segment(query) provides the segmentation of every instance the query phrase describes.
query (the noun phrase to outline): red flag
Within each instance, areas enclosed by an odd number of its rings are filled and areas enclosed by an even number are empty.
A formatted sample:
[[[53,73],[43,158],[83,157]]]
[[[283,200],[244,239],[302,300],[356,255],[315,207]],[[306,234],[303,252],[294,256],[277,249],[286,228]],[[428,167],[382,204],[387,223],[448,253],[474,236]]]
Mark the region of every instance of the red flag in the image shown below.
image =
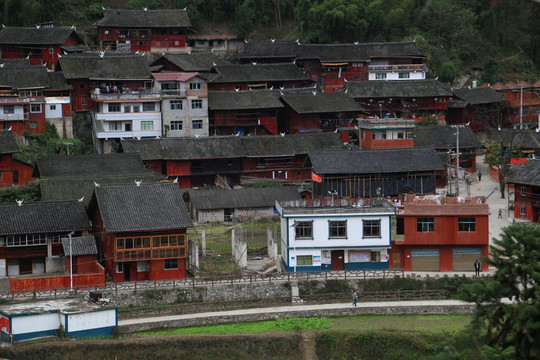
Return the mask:
[[[312,171],[311,177],[313,181],[320,183],[322,183],[322,178],[318,175],[313,172]]]

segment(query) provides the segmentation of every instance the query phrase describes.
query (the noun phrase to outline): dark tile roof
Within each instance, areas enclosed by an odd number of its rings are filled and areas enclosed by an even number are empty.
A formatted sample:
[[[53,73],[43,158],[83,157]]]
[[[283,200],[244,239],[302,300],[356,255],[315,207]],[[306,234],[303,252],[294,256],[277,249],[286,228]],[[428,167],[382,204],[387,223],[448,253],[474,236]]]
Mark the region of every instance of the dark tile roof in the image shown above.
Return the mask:
[[[88,236],[72,237],[71,239],[71,243],[69,237],[65,238],[62,238],[62,244],[65,256],[69,256],[71,254],[74,256],[93,255],[97,255],[98,253],[95,239],[93,235],[86,235]]]
[[[311,59],[318,59],[323,62],[330,61],[369,61],[375,57],[410,56],[423,57],[422,53],[417,49],[415,42],[398,42],[376,43],[350,44],[303,44],[299,45],[295,42],[248,42],[245,46],[244,52],[238,55],[237,58],[284,58]]]
[[[19,89],[34,88],[42,88],[48,90],[69,90],[73,88],[68,83],[61,72],[48,72],[45,66],[16,66],[8,67],[0,68],[0,87],[4,87],[19,90]]]
[[[151,74],[145,57],[133,54],[124,55],[116,54],[106,54],[102,57],[98,54],[69,54],[62,56],[59,60],[60,66],[64,74],[67,79],[76,79],[113,80],[126,80],[149,79]]]
[[[188,190],[191,207],[198,210],[220,209],[229,208],[245,208],[268,207],[274,207],[276,201],[301,200],[301,197],[296,186],[285,186],[281,187],[261,188],[246,188],[230,190]]]
[[[339,92],[321,93],[313,90],[312,93],[292,94],[284,94],[282,98],[293,110],[300,114],[321,113],[350,112],[361,112],[363,109],[353,98],[344,93]]]
[[[259,109],[282,108],[285,106],[279,100],[280,96],[277,92],[269,90],[261,90],[251,91],[210,91],[208,94],[208,105],[210,110],[229,110],[252,109]]]
[[[540,186],[540,160],[530,160],[526,165],[522,165],[513,167],[513,173],[509,177],[507,181],[508,183],[512,183],[526,185],[536,186]]]
[[[534,130],[524,130],[504,129],[500,130],[494,129],[490,129],[488,137],[490,139],[494,139],[501,142],[506,147],[512,145],[517,146],[523,150],[540,150],[540,133],[538,133]]]
[[[434,148],[404,148],[400,149],[370,150],[309,151],[309,156],[312,166],[314,172],[319,175],[346,174],[368,174],[399,173],[429,171],[443,171],[443,165],[437,153]]]
[[[19,150],[13,134],[10,130],[0,130],[0,154],[10,154],[14,153],[19,152]]]
[[[433,147],[439,149],[455,148],[457,144],[456,143],[457,138],[456,133],[456,129],[450,126],[419,126],[412,130],[412,135],[416,147]],[[469,126],[460,127],[459,136],[460,147],[479,148],[482,146]]]
[[[37,45],[62,44],[70,37],[72,33],[76,34],[74,29],[70,27],[41,27],[39,28],[35,27],[3,27],[0,31],[0,44],[27,45]]]
[[[0,65],[1,63],[3,68],[12,67],[22,67],[31,66],[30,63],[29,59],[23,58],[10,59],[6,59],[2,58],[1,60],[0,58]]]
[[[191,23],[187,11],[178,9],[164,10],[136,10],[114,9],[103,9],[103,18],[98,21],[93,25],[98,26],[119,27],[147,28],[186,27],[190,27]]]
[[[90,223],[84,205],[76,201],[72,202],[46,202],[24,203],[19,207],[18,204],[0,205],[0,235],[51,233],[56,233],[76,231],[87,231],[91,230]]]
[[[348,91],[348,95],[354,98],[376,98],[399,97],[411,98],[418,97],[451,97],[453,94],[443,89],[443,85],[436,80],[391,80],[387,81],[349,81],[345,83],[345,87]]]
[[[278,136],[214,136],[202,138],[167,138],[161,139],[121,140],[123,149],[126,153],[139,153],[143,160],[155,160],[159,159],[172,160],[216,159],[229,158],[263,157],[305,154],[314,149],[343,149],[343,144],[338,133],[330,132],[328,133],[320,133]]]
[[[507,101],[504,95],[497,92],[489,87],[479,87],[475,88],[465,88],[461,89],[453,90],[454,95],[460,99],[467,102],[469,104],[474,105],[494,103]]]
[[[216,66],[215,68],[219,75],[212,82],[216,83],[231,82],[253,82],[276,81],[312,81],[306,74],[304,74],[295,64],[291,63],[289,64],[254,64],[232,65]]]
[[[159,230],[168,230],[179,229],[193,226],[183,200],[182,194],[177,184],[171,183],[155,183],[155,184],[136,186],[104,186],[96,188],[90,207],[97,205],[103,220],[105,230],[112,232]]]
[[[199,53],[183,54],[168,54],[162,57],[164,58],[180,68],[182,71],[189,72],[209,72],[215,65],[228,65],[229,63],[223,60],[218,56],[212,53],[204,52]]]

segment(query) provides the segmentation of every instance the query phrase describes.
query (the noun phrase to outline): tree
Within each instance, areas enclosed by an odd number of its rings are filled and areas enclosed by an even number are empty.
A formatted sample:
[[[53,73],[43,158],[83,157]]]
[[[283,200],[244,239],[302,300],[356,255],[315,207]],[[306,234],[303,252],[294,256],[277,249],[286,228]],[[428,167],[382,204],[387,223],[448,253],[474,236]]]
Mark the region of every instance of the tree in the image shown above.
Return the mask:
[[[494,245],[490,247],[490,257],[481,259],[486,263],[498,269],[493,277],[483,278],[470,285],[463,285],[459,295],[463,300],[476,303],[477,310],[472,323],[473,329],[485,342],[485,349],[490,359],[538,359],[540,355],[540,293],[540,226],[534,224],[520,225],[505,227],[500,239],[494,239]]]
[[[455,67],[452,62],[447,61],[443,63],[440,67],[439,71],[439,75],[440,81],[445,82],[449,82],[451,83],[457,75],[457,71]]]
[[[489,139],[485,141],[484,146],[485,159],[489,166],[495,166],[499,171],[499,179],[501,198],[505,198],[505,190],[506,178],[511,174],[510,159],[513,157],[521,157],[521,153],[518,147],[513,145],[513,141],[510,140],[510,145],[505,147],[501,139]],[[513,134],[512,140],[514,136]]]

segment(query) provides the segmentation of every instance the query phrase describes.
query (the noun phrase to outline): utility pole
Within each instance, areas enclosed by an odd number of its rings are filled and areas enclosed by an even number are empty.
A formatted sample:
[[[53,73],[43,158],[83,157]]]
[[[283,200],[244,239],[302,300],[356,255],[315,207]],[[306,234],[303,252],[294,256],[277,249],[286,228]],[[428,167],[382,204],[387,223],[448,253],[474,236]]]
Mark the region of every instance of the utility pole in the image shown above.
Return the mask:
[[[459,128],[464,127],[466,126],[464,125],[452,125],[450,126],[456,129],[456,179],[456,196],[459,196],[459,156],[460,152],[459,147]]]
[[[520,88],[520,130],[523,129],[523,123],[522,119],[523,111],[523,85],[521,85]]]

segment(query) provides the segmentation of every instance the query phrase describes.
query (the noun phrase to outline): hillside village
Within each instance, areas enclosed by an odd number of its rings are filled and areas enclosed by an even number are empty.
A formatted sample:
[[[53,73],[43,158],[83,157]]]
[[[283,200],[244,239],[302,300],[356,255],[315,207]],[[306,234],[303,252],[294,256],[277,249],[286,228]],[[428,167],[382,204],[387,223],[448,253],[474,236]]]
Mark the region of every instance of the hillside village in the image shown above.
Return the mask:
[[[200,237],[187,236],[194,230],[198,234],[213,223],[242,224],[268,218],[279,221],[279,233],[267,244],[274,271],[287,273],[403,270],[407,272],[474,272],[474,260],[489,255],[490,239],[499,235],[500,227],[516,222],[539,222],[540,202],[540,81],[486,84],[475,81],[459,90],[428,77],[429,61],[415,42],[308,44],[270,40],[262,42],[193,33],[186,10],[131,10],[103,9],[103,18],[97,22],[98,48],[90,50],[74,28],[41,23],[33,27],[3,27],[0,31],[0,186],[16,188],[38,183],[40,202],[18,201],[0,205],[0,277],[9,279],[9,292],[102,287],[108,282],[120,283],[182,279],[199,276],[199,259],[207,249]],[[68,155],[40,156],[32,164],[18,155],[31,136],[43,136],[49,123],[54,125]],[[69,155],[69,149],[81,128],[91,138],[94,153]],[[499,142],[504,164],[484,163],[485,140]],[[247,268],[247,245],[240,239],[233,240],[238,268]],[[103,321],[108,332],[115,314],[104,312]],[[491,271],[485,263],[481,271]]]

